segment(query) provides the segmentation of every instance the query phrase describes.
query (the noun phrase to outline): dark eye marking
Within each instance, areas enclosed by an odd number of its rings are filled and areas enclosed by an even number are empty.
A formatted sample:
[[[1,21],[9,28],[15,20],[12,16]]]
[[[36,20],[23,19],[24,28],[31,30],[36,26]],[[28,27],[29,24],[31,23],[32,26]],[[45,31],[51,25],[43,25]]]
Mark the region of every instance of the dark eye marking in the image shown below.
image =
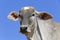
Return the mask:
[[[35,16],[35,14],[32,14],[32,16]]]
[[[19,15],[19,18],[23,19],[23,16],[21,15]]]

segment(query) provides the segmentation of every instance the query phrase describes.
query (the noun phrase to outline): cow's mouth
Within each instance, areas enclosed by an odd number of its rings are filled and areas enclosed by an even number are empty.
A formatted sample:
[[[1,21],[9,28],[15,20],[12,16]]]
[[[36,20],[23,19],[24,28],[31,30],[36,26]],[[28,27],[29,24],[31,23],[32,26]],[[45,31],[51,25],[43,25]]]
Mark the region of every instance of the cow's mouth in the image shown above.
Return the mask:
[[[24,34],[28,34],[29,32],[24,30],[20,30],[21,33]]]
[[[22,30],[20,26],[20,32],[24,34],[28,34],[30,32],[28,32],[26,27],[23,29]]]

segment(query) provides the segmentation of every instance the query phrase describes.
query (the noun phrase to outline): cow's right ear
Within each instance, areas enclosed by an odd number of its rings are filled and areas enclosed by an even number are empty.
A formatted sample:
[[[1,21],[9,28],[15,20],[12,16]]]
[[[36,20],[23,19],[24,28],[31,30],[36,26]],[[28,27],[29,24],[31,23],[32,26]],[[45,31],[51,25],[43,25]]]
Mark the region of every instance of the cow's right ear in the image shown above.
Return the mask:
[[[9,13],[8,18],[9,19],[15,21],[19,20],[18,19],[18,15],[20,14],[14,11],[13,11]]]

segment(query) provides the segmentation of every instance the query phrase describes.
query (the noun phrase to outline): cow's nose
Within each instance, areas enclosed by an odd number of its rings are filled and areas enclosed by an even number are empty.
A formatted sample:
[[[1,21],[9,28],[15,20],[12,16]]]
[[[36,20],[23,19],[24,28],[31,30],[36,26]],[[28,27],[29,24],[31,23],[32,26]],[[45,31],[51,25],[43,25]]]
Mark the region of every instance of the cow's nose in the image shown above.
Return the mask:
[[[26,31],[27,29],[27,27],[20,27],[21,32],[22,31]]]

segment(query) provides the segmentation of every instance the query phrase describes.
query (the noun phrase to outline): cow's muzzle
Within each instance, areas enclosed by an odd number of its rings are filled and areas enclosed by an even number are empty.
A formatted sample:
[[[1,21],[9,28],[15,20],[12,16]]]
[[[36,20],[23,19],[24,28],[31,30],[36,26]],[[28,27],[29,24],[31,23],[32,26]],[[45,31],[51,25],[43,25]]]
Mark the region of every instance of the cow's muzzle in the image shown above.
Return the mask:
[[[20,30],[20,32],[24,34],[27,33],[27,26],[25,25],[21,25]]]

